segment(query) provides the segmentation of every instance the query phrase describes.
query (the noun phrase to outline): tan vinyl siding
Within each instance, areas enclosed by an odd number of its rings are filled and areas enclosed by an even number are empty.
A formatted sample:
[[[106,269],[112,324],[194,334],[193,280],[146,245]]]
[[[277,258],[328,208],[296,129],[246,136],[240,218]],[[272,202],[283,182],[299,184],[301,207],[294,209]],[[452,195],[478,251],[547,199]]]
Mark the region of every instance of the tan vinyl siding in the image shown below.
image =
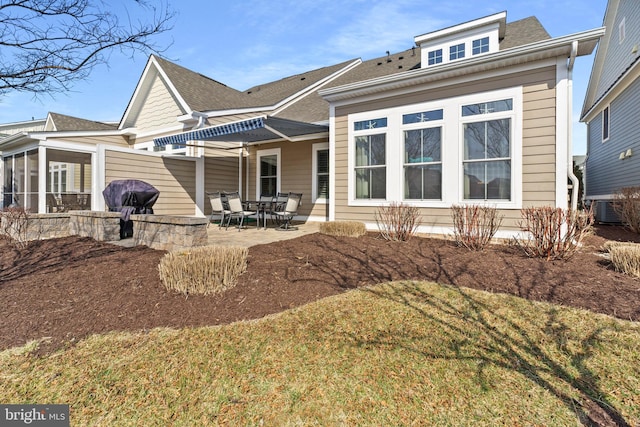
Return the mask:
[[[99,136],[76,136],[60,138],[49,138],[46,140],[53,142],[62,142],[78,144],[84,144],[94,146],[98,144],[105,144],[114,146],[125,147],[129,147],[126,137],[119,135],[106,135],[102,136],[98,135]]]
[[[313,159],[312,148],[313,143],[324,142],[328,142],[325,140],[317,140],[315,141],[310,141],[291,143],[289,142],[266,144],[250,147],[249,182],[249,192],[247,198],[256,198],[256,164],[258,151],[277,148],[281,148],[281,175],[280,180],[281,184],[280,189],[284,192],[294,192],[303,194],[302,205],[298,211],[299,216],[308,217],[328,218],[327,203],[312,203],[312,161]]]
[[[163,157],[134,152],[124,152],[107,149],[105,153],[105,184],[117,179],[139,179],[152,185],[160,191],[160,196],[153,208],[155,214],[178,215],[195,215],[195,188],[196,164],[193,160]]]
[[[205,159],[205,192],[230,191],[236,191],[240,190],[239,175],[239,155],[236,150],[231,150],[234,152],[223,152],[216,149],[214,153],[208,153]],[[205,197],[205,214],[210,216],[211,210],[209,199]]]
[[[377,208],[368,206],[348,206],[348,156],[349,143],[348,138],[348,115],[352,113],[375,110],[419,103],[431,100],[443,99],[511,87],[523,86],[522,161],[522,203],[524,207],[532,206],[555,205],[555,159],[556,139],[555,118],[556,114],[555,67],[551,66],[517,73],[510,75],[462,84],[430,91],[422,91],[418,88],[411,94],[364,103],[336,107],[335,128],[336,147],[335,152],[335,212],[337,220],[357,220],[375,223],[374,215]],[[421,208],[422,224],[426,226],[451,227],[452,221],[449,208]],[[503,228],[516,230],[521,217],[519,209],[501,209],[504,216]]]
[[[156,76],[137,117],[133,126],[142,131],[162,128],[169,126],[175,126],[177,123],[177,117],[185,113],[179,106],[178,102],[171,93],[165,82],[160,76]]]

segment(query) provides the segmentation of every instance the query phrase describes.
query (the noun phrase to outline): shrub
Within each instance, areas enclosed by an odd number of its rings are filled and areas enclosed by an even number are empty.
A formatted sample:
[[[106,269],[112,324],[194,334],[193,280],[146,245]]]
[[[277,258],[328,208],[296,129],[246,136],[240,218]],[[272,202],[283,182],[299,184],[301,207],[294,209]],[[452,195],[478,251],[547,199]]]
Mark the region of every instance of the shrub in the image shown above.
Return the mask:
[[[27,240],[27,235],[29,223],[29,218],[28,211],[19,206],[10,206],[0,210],[0,235],[19,247],[25,247]]]
[[[612,204],[614,210],[619,216],[623,224],[635,233],[640,233],[640,187],[634,186],[636,187],[625,187],[619,190],[614,194],[614,198]]]
[[[594,220],[592,211],[573,211],[546,206],[548,207],[533,207],[522,209],[521,214],[523,219],[520,223],[520,228],[527,233],[527,239],[515,239],[515,244],[521,247],[528,256],[544,258],[550,260],[565,259],[574,254],[580,246],[584,237],[590,233]]]
[[[321,223],[319,229],[320,233],[333,236],[359,237],[366,234],[366,227],[364,223],[356,221],[332,221]]]
[[[376,211],[374,215],[377,225],[382,235],[386,240],[399,241],[407,241],[415,234],[420,222],[419,208],[401,203],[392,202],[389,206],[380,206]]]
[[[454,237],[457,244],[465,247],[471,250],[483,250],[486,245],[489,244],[502,223],[503,216],[499,215],[497,209],[493,207],[470,205],[461,206],[457,205],[452,205],[452,215],[454,227]]]
[[[610,252],[611,248],[617,247],[620,246],[640,246],[639,244],[632,242],[631,242],[609,241],[611,240],[607,241],[603,244],[603,248],[606,252]]]
[[[241,247],[205,246],[186,250],[169,252],[161,260],[158,268],[161,280],[167,289],[178,291],[186,295],[191,294],[209,294],[222,292],[235,286],[237,277],[246,270],[247,264],[248,249]]]
[[[640,277],[640,245],[626,244],[628,245],[616,245],[609,248],[610,258],[615,270],[623,273],[637,277]]]

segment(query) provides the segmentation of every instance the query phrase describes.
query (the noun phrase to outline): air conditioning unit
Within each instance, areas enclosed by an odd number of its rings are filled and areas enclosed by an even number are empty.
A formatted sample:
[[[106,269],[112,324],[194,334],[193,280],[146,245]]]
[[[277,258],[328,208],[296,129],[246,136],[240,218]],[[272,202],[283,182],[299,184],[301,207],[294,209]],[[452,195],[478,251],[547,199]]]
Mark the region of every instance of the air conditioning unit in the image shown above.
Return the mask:
[[[596,222],[603,223],[621,223],[620,219],[617,213],[614,211],[612,202],[609,200],[594,200],[595,206],[594,213]]]

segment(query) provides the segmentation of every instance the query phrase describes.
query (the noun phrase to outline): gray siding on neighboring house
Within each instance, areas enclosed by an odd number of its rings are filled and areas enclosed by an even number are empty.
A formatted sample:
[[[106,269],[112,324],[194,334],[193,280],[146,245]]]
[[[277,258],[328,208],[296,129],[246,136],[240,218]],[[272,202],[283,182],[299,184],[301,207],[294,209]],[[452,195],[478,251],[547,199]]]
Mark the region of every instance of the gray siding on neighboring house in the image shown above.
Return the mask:
[[[611,32],[611,39],[607,50],[601,77],[598,83],[595,99],[599,99],[615,82],[636,59],[638,54],[632,52],[633,48],[637,45],[640,39],[640,8],[637,4],[637,1],[621,1],[619,4],[618,12],[612,27],[606,30]],[[619,33],[619,26],[623,19],[625,19],[625,39],[620,44]]]
[[[588,124],[588,154],[585,167],[585,197],[613,194],[622,187],[640,185],[640,126],[638,122],[638,108],[640,104],[640,80],[637,80],[610,104],[610,136],[606,142],[602,142],[602,112]],[[632,149],[633,156],[621,160],[619,155],[629,149]]]

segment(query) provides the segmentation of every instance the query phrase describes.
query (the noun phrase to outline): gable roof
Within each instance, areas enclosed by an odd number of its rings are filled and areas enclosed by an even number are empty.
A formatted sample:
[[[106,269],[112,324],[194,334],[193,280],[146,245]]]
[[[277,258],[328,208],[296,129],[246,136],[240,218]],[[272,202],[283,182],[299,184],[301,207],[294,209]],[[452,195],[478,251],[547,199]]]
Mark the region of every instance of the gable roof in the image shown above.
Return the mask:
[[[113,130],[117,129],[117,124],[112,124],[89,120],[71,116],[50,112],[47,117],[47,121],[45,125],[45,130],[60,131],[81,131],[104,130]]]
[[[500,50],[503,50],[532,43],[552,38],[535,16],[531,16],[523,19],[511,22],[506,25],[504,38],[500,42]]]

